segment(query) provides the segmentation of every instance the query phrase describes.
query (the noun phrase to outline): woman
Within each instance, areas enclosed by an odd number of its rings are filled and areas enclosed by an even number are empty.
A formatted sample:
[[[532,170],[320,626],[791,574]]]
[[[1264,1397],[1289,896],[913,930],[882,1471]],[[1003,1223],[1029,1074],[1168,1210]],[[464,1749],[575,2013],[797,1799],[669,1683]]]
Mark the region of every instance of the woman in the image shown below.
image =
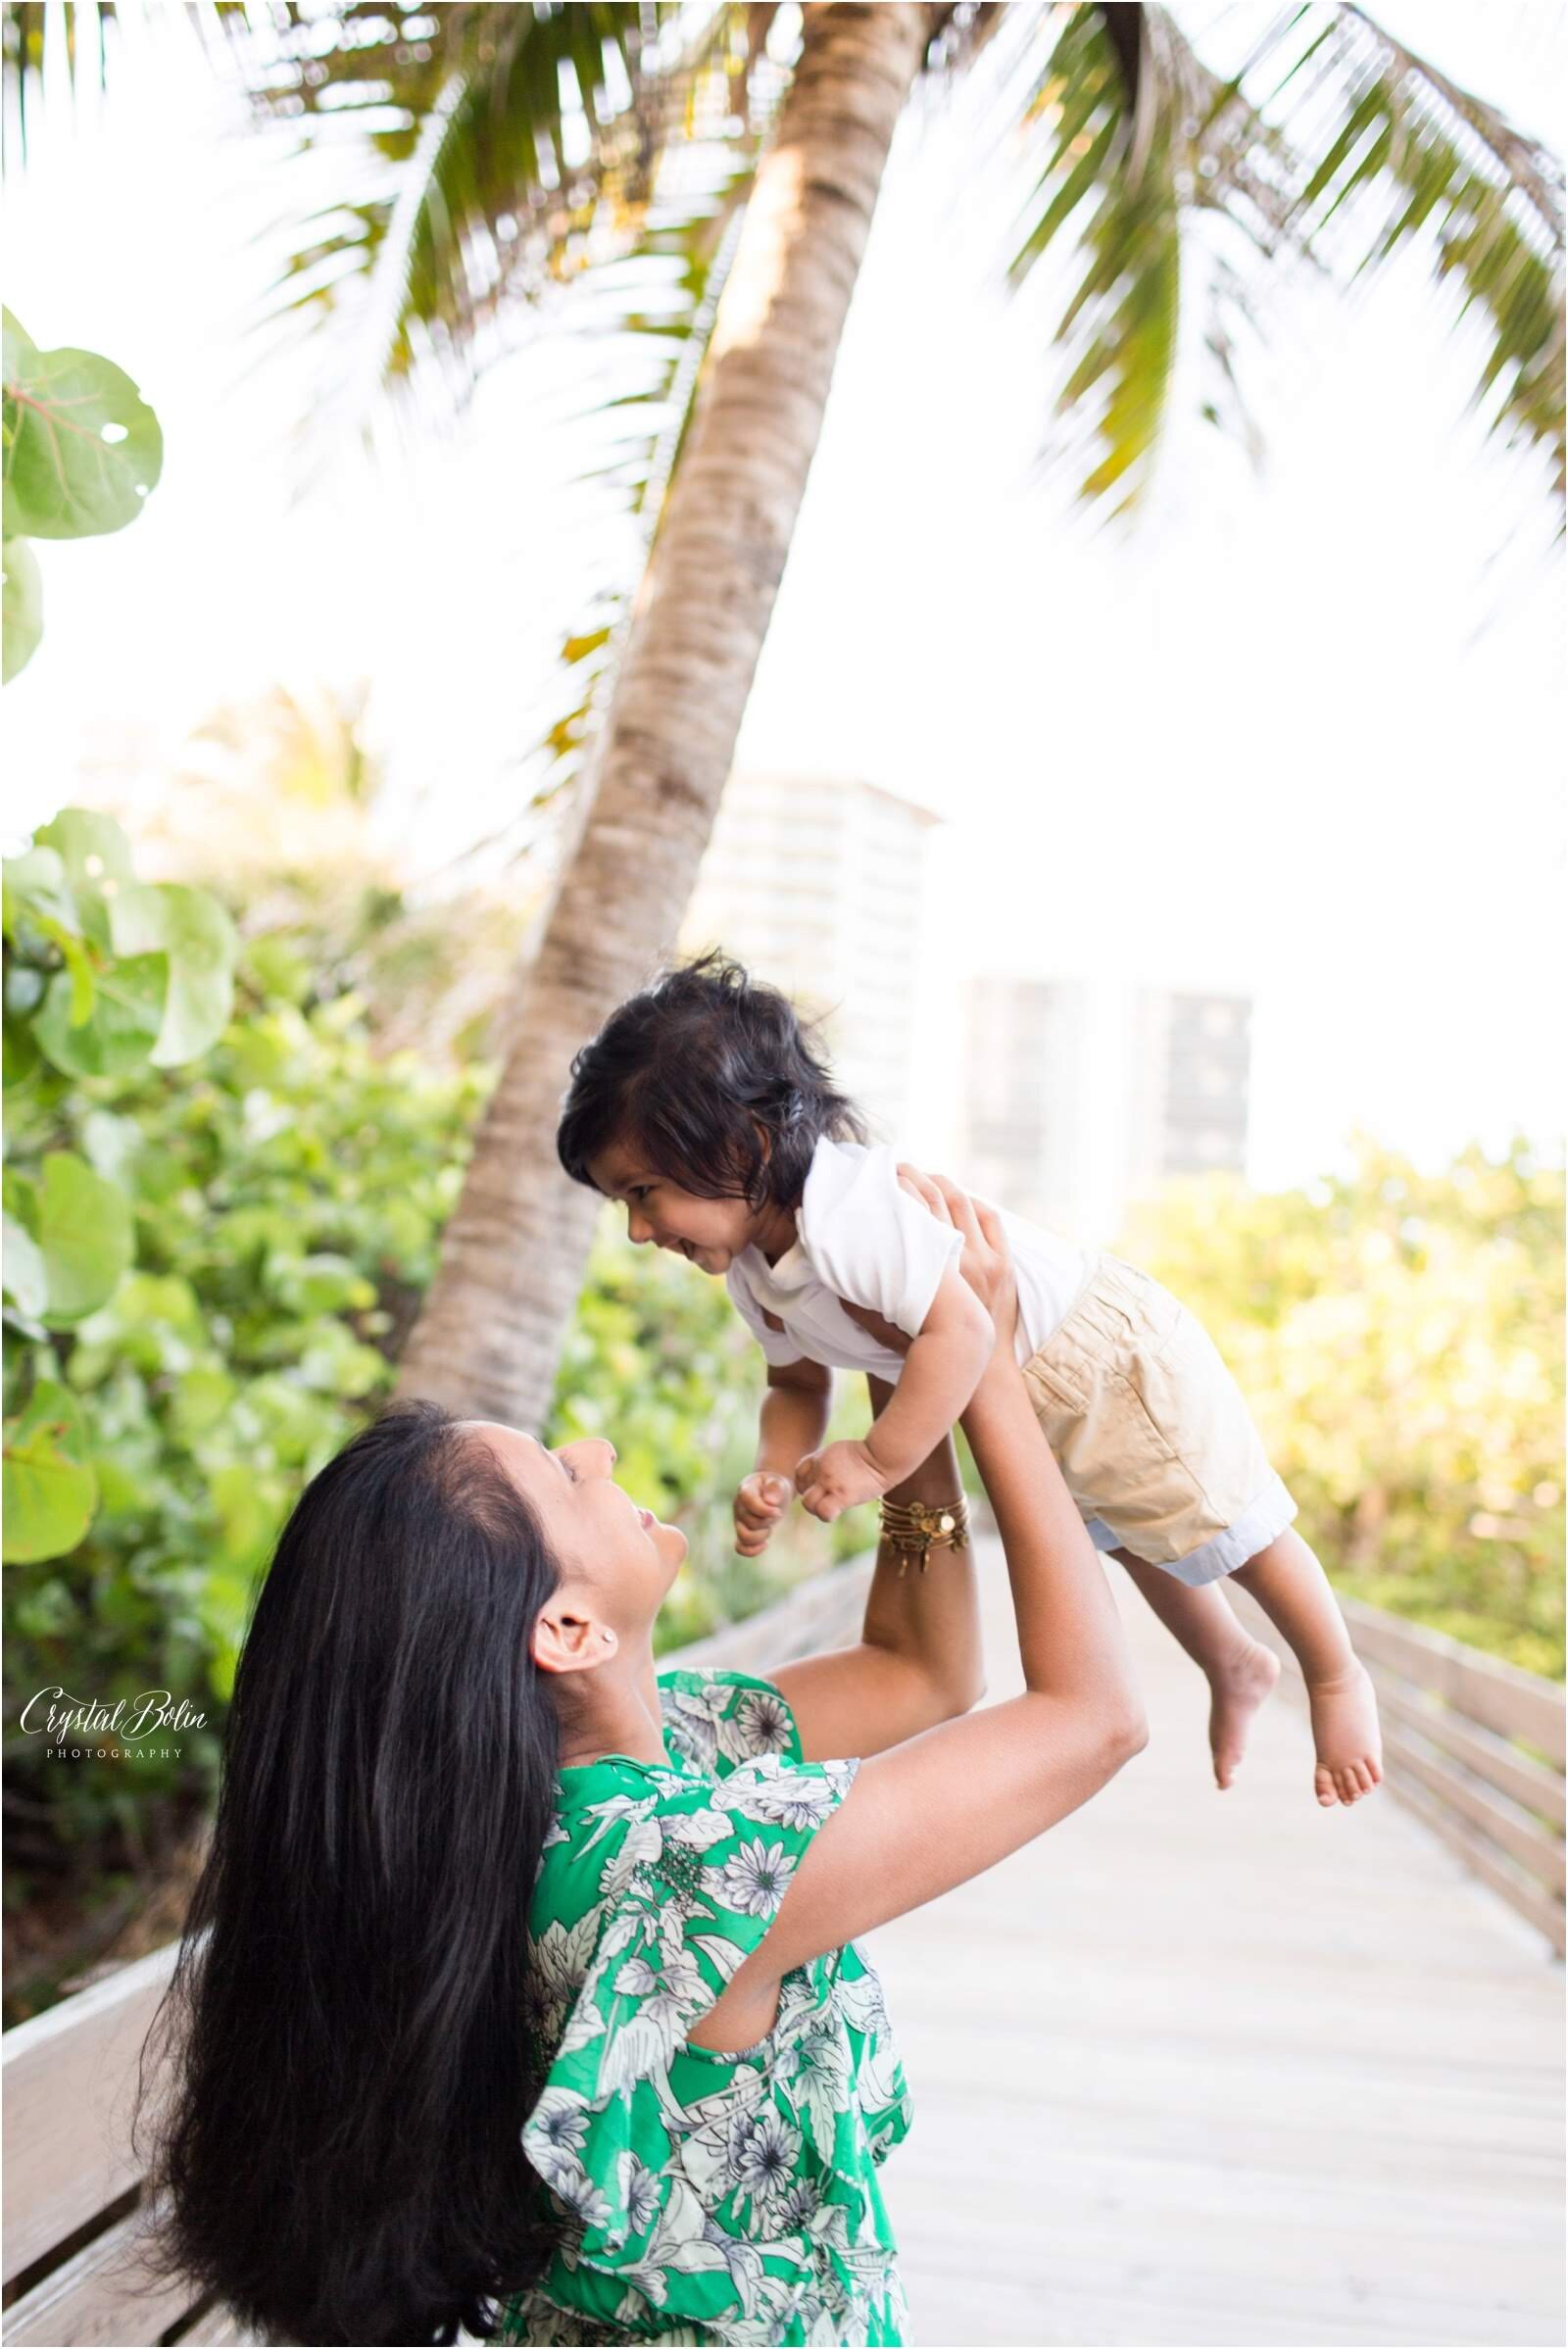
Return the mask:
[[[966,1718],[980,1676],[969,1549],[938,1546],[929,1573],[904,1573],[884,1542],[858,1645],[754,1676],[654,1671],[651,1632],[686,1544],[612,1484],[613,1447],[596,1439],[548,1450],[521,1433],[418,1406],[388,1414],[316,1477],[290,1519],[257,1606],[236,1683],[213,1850],[193,1905],[170,2012],[184,2020],[172,2114],[154,2174],[170,2213],[166,2257],[213,2287],[246,2323],[302,2343],[416,2343],[473,2333],[530,2342],[900,2342],[905,2309],[875,2167],[907,2128],[906,2096],[876,1982],[853,1938],[994,1865],[1092,1796],[1145,1740],[1141,1713],[1104,1578],[1032,1413],[1013,1356],[1013,1292],[999,1226],[953,1188],[918,1179],[919,1194],[964,1232],[963,1267],[996,1322],[996,1350],[964,1424],[999,1523],[1014,1597],[1026,1693]],[[948,1441],[890,1501],[962,1509]]]

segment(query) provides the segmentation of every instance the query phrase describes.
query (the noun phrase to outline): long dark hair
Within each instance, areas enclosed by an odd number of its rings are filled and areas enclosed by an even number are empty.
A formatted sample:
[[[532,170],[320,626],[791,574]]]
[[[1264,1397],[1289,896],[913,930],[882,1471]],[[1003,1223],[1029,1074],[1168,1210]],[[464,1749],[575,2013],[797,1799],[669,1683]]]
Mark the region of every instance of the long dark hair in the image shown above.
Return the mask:
[[[149,2065],[166,2064],[149,2183],[163,2218],[154,2263],[216,2291],[249,2327],[304,2344],[420,2344],[494,2333],[494,2302],[532,2282],[548,2256],[552,2223],[518,2134],[537,2092],[524,2040],[525,1919],[554,1806],[559,1751],[557,1717],[531,1656],[531,1630],[559,1576],[533,1513],[486,1447],[433,1403],[389,1409],[312,1479],[287,1523],[258,1598],[236,1675],[215,1828],[169,1993],[143,2054],[137,2131],[147,2117]]]
[[[811,1028],[780,989],[753,979],[740,962],[716,950],[662,973],[651,986],[623,1002],[574,1058],[557,1136],[558,1156],[571,1179],[592,1187],[589,1162],[616,1141],[632,1142],[646,1151],[653,1167],[698,1198],[743,1198],[750,1206],[798,1207],[816,1145],[823,1138],[865,1142],[867,1129],[855,1103],[838,1089]]]

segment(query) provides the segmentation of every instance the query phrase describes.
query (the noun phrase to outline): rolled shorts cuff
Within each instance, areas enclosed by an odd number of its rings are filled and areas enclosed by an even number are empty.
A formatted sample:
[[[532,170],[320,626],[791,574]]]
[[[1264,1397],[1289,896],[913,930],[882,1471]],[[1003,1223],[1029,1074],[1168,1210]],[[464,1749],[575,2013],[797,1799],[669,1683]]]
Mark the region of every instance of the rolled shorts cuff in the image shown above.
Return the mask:
[[[1266,1485],[1233,1523],[1182,1559],[1150,1561],[1187,1587],[1198,1588],[1230,1575],[1264,1548],[1298,1516],[1298,1507],[1278,1474],[1272,1472]],[[1098,1551],[1122,1548],[1139,1555],[1137,1537],[1115,1533],[1102,1518],[1087,1520],[1087,1529]]]

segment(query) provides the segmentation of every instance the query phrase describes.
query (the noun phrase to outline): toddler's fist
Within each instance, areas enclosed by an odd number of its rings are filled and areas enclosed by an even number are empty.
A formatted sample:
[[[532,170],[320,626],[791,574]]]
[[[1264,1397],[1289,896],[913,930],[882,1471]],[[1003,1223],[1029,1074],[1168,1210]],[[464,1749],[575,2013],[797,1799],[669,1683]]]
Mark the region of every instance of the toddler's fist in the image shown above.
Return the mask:
[[[788,1504],[791,1495],[788,1479],[782,1475],[758,1471],[745,1478],[736,1492],[733,1505],[737,1553],[749,1557],[760,1554]]]
[[[840,1440],[802,1460],[795,1474],[804,1508],[824,1522],[832,1522],[847,1508],[876,1497],[886,1491],[889,1480],[877,1466],[863,1443]]]

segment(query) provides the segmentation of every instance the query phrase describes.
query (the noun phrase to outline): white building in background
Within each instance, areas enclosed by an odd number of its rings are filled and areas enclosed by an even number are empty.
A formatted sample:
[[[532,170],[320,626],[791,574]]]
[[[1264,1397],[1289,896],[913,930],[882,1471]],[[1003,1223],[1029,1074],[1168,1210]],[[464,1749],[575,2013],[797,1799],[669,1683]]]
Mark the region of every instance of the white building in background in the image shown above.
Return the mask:
[[[683,955],[717,944],[819,1016],[839,1078],[868,1114],[881,1138],[905,1140],[924,1072],[917,1061],[927,847],[938,820],[928,809],[870,783],[829,776],[736,773],[728,782],[679,939]]]
[[[993,975],[974,978],[968,988],[960,1164],[963,1177],[999,1203],[1102,1246],[1114,1238],[1131,1199],[1169,1175],[1244,1168],[1247,1143],[1251,1003],[1248,996],[1135,986],[1097,976],[1047,980]]]
[[[942,876],[928,870],[939,821],[926,807],[873,784],[832,776],[739,772],[728,782],[678,942],[684,955],[717,944],[820,1017],[839,1078],[866,1111],[877,1134],[997,1201],[1100,1246],[1113,1241],[1131,1199],[1168,1175],[1245,1166],[1252,1003],[1244,995],[1140,985],[1105,970],[1048,979],[997,973],[961,979],[941,951]]]

